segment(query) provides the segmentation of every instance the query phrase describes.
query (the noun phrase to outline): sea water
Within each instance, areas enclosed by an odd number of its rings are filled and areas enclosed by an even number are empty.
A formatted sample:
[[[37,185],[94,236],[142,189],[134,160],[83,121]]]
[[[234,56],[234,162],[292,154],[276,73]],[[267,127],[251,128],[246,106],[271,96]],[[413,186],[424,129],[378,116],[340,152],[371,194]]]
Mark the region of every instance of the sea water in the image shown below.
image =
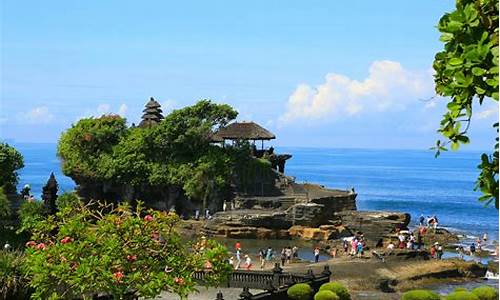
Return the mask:
[[[493,240],[498,238],[498,211],[491,204],[488,208],[477,200],[481,193],[473,191],[474,183],[479,172],[477,168],[481,152],[468,152],[464,151],[444,153],[435,159],[432,151],[422,150],[379,150],[357,149],[329,149],[278,147],[275,152],[292,154],[293,156],[286,164],[285,173],[300,182],[318,183],[330,188],[348,189],[354,188],[357,194],[357,206],[359,210],[387,210],[411,213],[413,225],[420,215],[437,215],[440,225],[468,236],[475,237],[487,233]],[[56,144],[13,144],[24,156],[25,166],[20,172],[19,188],[29,183],[36,198],[41,196],[42,187],[46,182],[51,172],[55,174],[61,191],[71,191],[75,186],[73,181],[62,174],[61,164],[56,155]]]

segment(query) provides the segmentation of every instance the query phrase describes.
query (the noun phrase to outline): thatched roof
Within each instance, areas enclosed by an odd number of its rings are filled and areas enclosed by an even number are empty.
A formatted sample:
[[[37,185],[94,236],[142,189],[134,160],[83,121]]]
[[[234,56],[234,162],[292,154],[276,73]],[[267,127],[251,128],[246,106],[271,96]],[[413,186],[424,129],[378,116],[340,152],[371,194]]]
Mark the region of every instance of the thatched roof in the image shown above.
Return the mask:
[[[266,129],[257,124],[253,122],[236,122],[230,124],[225,127],[219,129],[212,137],[212,141],[217,142],[222,141],[226,139],[231,140],[267,140],[276,139],[275,135]]]
[[[151,97],[147,104],[146,103],[145,108],[143,111],[144,113],[142,117],[142,120],[139,125],[140,128],[150,127],[155,125],[161,121],[164,118],[162,114],[162,110],[160,109],[161,105],[155,100]]]

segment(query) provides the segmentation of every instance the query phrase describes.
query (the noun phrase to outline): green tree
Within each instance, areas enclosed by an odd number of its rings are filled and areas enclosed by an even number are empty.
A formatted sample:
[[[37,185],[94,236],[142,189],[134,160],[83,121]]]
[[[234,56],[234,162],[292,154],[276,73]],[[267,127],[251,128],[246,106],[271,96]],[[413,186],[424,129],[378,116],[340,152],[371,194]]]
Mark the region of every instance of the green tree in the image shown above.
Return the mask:
[[[82,119],[64,133],[59,142],[58,153],[63,163],[63,172],[80,184],[108,185],[116,188],[115,190],[128,190],[127,200],[144,199],[143,196],[156,199],[152,194],[156,191],[160,194],[171,186],[181,189],[187,197],[207,202],[228,188],[234,159],[233,151],[211,144],[211,133],[221,126],[225,125],[236,117],[237,112],[226,104],[215,104],[208,100],[202,100],[194,105],[173,111],[156,125],[143,128],[127,128],[124,119],[116,116],[104,116],[100,118]]]
[[[10,216],[11,214],[11,207],[10,202],[7,197],[4,191],[3,187],[0,187],[0,218],[6,218]]]
[[[15,192],[15,188],[18,181],[18,175],[17,171],[24,167],[23,157],[15,148],[5,143],[0,143],[0,187],[3,187],[5,192],[8,193]]]
[[[468,131],[471,121],[473,105],[476,101],[480,105],[487,101],[498,103],[499,95],[499,71],[498,67],[499,55],[498,40],[499,42],[498,27],[499,15],[498,0],[456,0],[456,8],[453,12],[445,14],[439,21],[438,29],[441,33],[440,39],[444,44],[444,50],[436,54],[433,66],[436,72],[435,77],[435,90],[438,95],[450,97],[446,112],[443,117],[438,131],[447,139],[445,142],[438,140],[434,148],[437,156],[442,151],[446,151],[449,144],[452,150],[458,149],[460,145],[469,143]],[[476,183],[476,188],[482,192],[480,199],[488,204],[494,201],[498,210],[498,138],[491,154],[482,154],[480,167],[481,171]],[[498,131],[498,121],[493,126]]]

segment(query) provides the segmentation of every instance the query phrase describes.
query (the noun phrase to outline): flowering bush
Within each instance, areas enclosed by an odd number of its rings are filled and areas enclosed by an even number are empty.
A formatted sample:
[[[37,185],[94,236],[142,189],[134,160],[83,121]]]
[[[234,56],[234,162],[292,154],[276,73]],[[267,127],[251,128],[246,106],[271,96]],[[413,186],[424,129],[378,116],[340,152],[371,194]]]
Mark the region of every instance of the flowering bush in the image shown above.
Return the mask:
[[[133,212],[127,204],[121,204],[117,208],[103,207],[96,209],[90,209],[90,205],[65,206],[54,216],[49,216],[41,221],[42,225],[32,228],[32,241],[27,243],[25,268],[31,279],[30,285],[34,290],[33,299],[88,298],[96,294],[107,294],[116,299],[125,299],[128,295],[153,298],[163,290],[175,293],[185,298],[194,288],[193,272],[205,270],[207,284],[215,285],[225,279],[231,268],[225,261],[227,257],[227,250],[215,242],[203,239],[193,244],[185,243],[175,231],[175,226],[180,220],[176,214],[149,210],[144,213],[141,202]]]

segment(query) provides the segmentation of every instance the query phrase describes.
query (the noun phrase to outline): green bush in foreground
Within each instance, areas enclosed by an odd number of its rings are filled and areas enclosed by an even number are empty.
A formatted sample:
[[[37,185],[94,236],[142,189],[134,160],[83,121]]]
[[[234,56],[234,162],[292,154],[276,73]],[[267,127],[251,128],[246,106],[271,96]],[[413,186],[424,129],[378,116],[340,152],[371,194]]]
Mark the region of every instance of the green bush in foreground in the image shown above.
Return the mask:
[[[21,252],[13,251],[4,251],[0,250],[0,299],[25,299],[29,297],[26,293],[27,289],[28,282],[26,277],[22,273],[21,267],[24,257]]]
[[[467,292],[469,291],[465,288],[461,287],[458,287],[454,289],[454,292],[463,292],[463,291]]]
[[[309,300],[313,292],[312,288],[307,284],[303,283],[299,283],[294,285],[288,289],[287,293],[288,297],[294,300]]]
[[[410,290],[412,291],[405,292],[402,297],[401,300],[439,300],[441,299],[439,295],[431,291],[427,290]]]
[[[445,300],[481,300],[476,295],[470,292],[466,291],[457,291],[449,294],[445,297]]]
[[[329,290],[321,290],[315,294],[314,299],[315,300],[340,300],[339,296],[333,292]]]
[[[498,291],[494,288],[489,286],[482,286],[475,288],[470,292],[475,295],[481,300],[497,300],[499,296],[499,295]]]
[[[336,294],[339,298],[341,300],[350,300],[351,298],[349,292],[346,287],[345,287],[341,284],[337,282],[331,282],[323,284],[320,288],[320,292],[326,290],[331,291]]]

